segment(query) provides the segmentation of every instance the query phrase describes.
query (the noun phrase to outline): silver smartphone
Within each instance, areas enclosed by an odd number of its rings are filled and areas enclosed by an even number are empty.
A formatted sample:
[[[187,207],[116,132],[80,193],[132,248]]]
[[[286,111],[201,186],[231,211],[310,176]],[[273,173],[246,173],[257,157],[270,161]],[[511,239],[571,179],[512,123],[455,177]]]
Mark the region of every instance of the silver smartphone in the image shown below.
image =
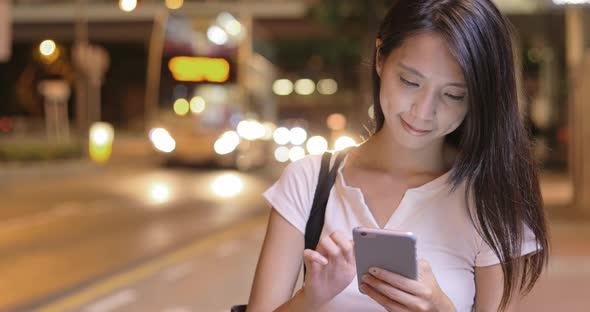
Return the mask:
[[[418,277],[418,271],[416,245],[416,238],[413,233],[381,229],[376,229],[356,227],[353,231],[354,248],[356,263],[359,290],[362,282],[362,276],[367,273],[369,268],[376,267],[416,280]]]

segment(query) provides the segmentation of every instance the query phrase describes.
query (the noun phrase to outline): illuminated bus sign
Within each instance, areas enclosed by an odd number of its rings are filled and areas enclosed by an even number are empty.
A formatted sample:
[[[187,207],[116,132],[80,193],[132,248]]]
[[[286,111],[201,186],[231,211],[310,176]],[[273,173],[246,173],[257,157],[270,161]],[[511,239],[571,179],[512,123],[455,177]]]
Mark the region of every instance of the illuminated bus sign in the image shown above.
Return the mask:
[[[169,68],[175,80],[186,82],[200,82],[204,81],[221,83],[228,80],[230,71],[230,66],[227,60],[220,58],[196,57],[189,57],[184,56],[180,57],[174,57],[169,62]]]

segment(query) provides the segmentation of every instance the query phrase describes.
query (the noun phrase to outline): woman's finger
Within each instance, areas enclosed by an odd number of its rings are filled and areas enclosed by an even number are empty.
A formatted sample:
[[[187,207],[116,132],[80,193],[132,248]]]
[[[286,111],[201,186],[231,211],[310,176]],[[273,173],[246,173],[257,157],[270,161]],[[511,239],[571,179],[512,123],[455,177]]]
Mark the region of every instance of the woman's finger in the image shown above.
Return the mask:
[[[325,256],[330,260],[330,258],[337,259],[343,256],[340,247],[334,242],[330,236],[323,236],[325,237],[321,238],[316,249],[316,250]]]
[[[423,297],[424,293],[423,285],[419,282],[415,280],[405,277],[395,273],[391,272],[378,268],[373,267],[369,269],[369,273],[378,279],[381,280],[390,285],[405,292],[419,297]]]
[[[354,260],[354,252],[353,245],[351,242],[343,233],[339,232],[333,232],[330,236],[335,244],[340,248],[341,254],[345,257],[348,262],[353,262]]]
[[[399,303],[385,296],[367,284],[363,283],[360,287],[361,287],[361,291],[367,295],[378,303],[382,306],[388,311],[411,312],[406,307]]]
[[[370,274],[365,274],[362,278],[362,282],[366,283],[374,289],[384,296],[404,306],[418,308],[423,301],[423,299],[410,294],[402,290],[396,288],[390,285],[383,281],[376,278]]]
[[[304,260],[307,260],[306,265],[309,263],[314,262],[323,265],[327,265],[328,263],[328,259],[327,259],[322,255],[318,252],[310,249],[305,249],[304,252]]]

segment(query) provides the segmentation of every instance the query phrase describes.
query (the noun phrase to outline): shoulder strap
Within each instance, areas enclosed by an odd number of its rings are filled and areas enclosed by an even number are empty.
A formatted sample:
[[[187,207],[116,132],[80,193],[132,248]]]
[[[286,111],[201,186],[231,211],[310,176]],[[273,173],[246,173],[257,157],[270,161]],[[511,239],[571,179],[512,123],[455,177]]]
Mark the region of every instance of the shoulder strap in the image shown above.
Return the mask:
[[[305,248],[314,250],[317,246],[323,228],[325,216],[325,211],[331,189],[335,182],[336,176],[341,162],[346,154],[347,150],[338,152],[332,168],[330,171],[330,164],[333,153],[327,152],[323,153],[321,164],[318,182],[314,196],[312,207],[307,223],[305,233]],[[240,305],[231,307],[231,312],[243,312],[247,310],[247,305]],[[304,266],[304,275],[306,270]]]
[[[347,152],[345,151],[341,151],[337,153],[332,169],[330,171],[330,163],[333,153],[327,152],[323,153],[318,181],[309,218],[306,225],[305,236],[305,249],[311,249],[315,250],[319,241],[323,227],[325,218],[325,211],[331,190],[334,185],[339,166]]]

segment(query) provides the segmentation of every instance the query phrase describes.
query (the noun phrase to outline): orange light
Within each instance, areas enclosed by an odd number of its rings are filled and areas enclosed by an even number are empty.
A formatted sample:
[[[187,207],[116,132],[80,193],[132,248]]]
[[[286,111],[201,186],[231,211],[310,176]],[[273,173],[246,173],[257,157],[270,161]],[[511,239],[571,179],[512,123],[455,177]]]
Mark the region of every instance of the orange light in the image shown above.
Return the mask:
[[[194,82],[206,81],[213,82],[224,82],[228,80],[229,74],[230,66],[227,60],[220,58],[194,57],[173,57],[169,63],[169,68],[175,80],[179,81]]]

